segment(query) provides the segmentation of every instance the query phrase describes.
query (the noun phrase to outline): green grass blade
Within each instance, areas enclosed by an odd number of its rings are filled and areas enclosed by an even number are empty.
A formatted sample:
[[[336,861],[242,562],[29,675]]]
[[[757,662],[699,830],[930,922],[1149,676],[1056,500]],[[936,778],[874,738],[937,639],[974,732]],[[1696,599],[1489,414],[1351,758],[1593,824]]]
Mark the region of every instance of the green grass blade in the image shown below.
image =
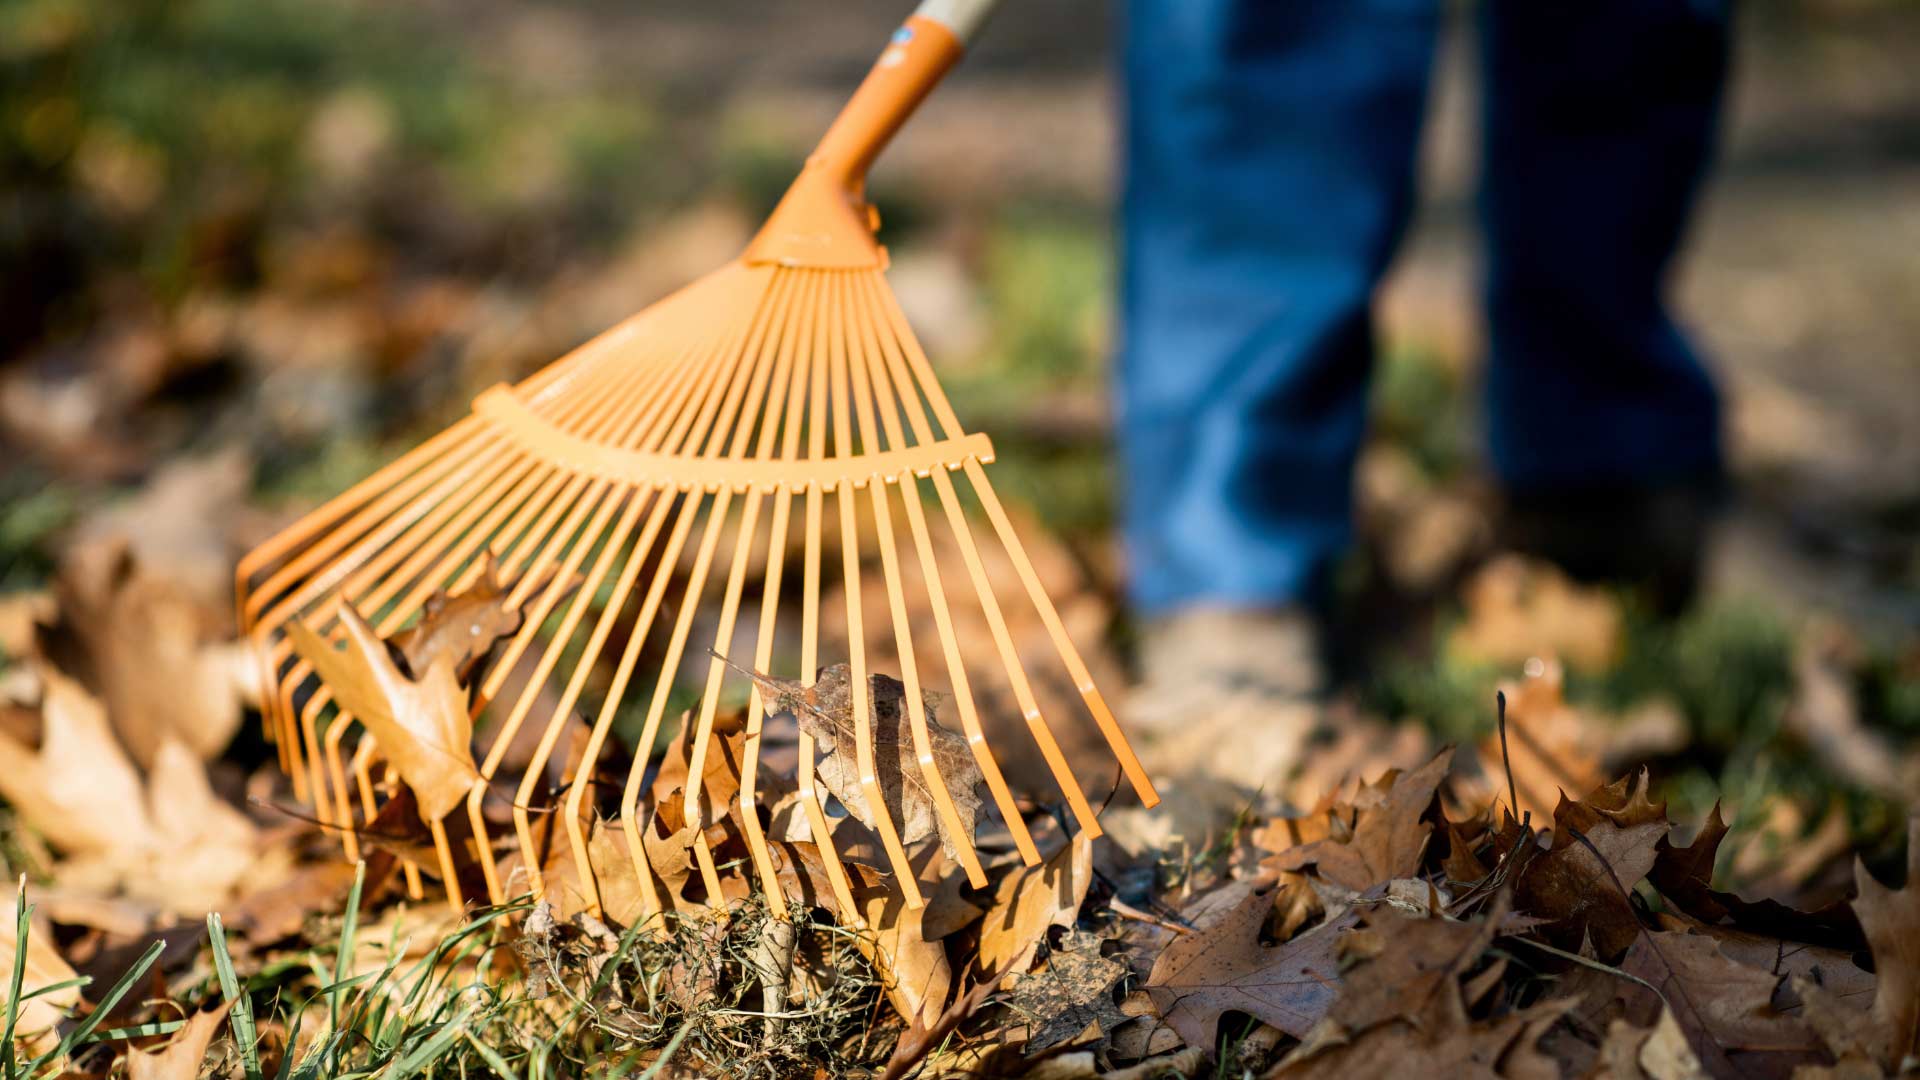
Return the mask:
[[[32,908],[25,901],[25,875],[21,878],[16,904],[16,946],[6,1004],[6,1020],[3,1044],[5,1048],[5,1080],[16,1080],[19,1074],[14,1041],[21,1006]]]
[[[519,1074],[498,1052],[470,1031],[463,1031],[464,1036],[469,1044],[500,1080],[520,1080]]]
[[[333,992],[330,996],[330,1025],[333,1032],[339,1032],[340,1015],[347,977],[347,973],[353,954],[361,898],[364,886],[365,864],[364,859],[356,864],[355,875],[346,906],[335,964]]]
[[[240,985],[232,963],[220,915],[216,912],[208,915],[209,936],[217,975],[223,996],[231,1005],[229,1019],[241,1058],[246,1080],[263,1080],[258,1048],[258,1042],[250,995]]]
[[[40,1068],[49,1063],[66,1057],[78,1045],[85,1041],[139,979],[145,976],[165,948],[165,941],[155,941],[137,961],[111,986],[94,1011],[72,1031],[63,1038],[58,1046],[34,1059],[27,1067],[28,1074],[37,1073]]]
[[[179,1020],[157,1021],[105,1030],[97,1033],[76,1049],[89,1045],[126,1039],[171,1033],[186,1027],[188,1020]]]

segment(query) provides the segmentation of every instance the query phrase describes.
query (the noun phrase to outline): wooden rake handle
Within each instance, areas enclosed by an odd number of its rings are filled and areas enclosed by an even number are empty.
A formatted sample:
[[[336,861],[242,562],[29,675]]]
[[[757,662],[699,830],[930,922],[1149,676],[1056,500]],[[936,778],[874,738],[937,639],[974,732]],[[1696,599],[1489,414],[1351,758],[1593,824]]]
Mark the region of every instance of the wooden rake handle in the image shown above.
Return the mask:
[[[873,239],[878,217],[864,201],[865,180],[872,163],[938,82],[953,67],[999,0],[926,0],[891,37],[874,66],[822,138],[800,174],[747,251],[745,261],[822,269],[862,269],[885,266],[885,255]]]

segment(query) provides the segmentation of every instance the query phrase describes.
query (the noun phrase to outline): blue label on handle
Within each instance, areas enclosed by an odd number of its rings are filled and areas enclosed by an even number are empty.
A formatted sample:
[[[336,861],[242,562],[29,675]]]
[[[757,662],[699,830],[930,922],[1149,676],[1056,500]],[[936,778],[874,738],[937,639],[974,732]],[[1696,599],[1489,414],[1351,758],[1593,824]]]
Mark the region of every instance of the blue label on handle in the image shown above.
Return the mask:
[[[890,40],[891,44],[898,45],[902,45],[906,44],[912,40],[914,36],[914,32],[910,27],[902,26],[893,33]]]

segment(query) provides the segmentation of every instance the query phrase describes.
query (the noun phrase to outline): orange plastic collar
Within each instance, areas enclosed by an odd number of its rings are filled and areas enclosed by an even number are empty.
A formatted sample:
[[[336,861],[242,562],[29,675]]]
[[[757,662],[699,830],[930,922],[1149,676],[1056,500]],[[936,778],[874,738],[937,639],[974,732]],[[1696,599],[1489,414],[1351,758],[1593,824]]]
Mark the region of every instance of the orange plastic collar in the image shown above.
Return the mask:
[[[827,269],[865,269],[886,266],[886,250],[876,242],[877,215],[864,199],[865,179],[872,162],[930,91],[962,55],[963,46],[948,28],[930,19],[913,16],[895,33],[878,61],[807,160],[805,166],[743,256],[747,263]]]

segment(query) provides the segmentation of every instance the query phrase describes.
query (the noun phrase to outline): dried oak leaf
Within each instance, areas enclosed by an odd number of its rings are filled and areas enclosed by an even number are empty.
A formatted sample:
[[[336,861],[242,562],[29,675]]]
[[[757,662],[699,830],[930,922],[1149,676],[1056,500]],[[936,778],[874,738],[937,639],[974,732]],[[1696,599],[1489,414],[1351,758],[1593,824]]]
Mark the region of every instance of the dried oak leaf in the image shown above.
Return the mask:
[[[1467,1015],[1458,980],[1479,962],[1509,917],[1509,899],[1501,892],[1486,918],[1471,923],[1431,915],[1416,918],[1384,905],[1368,909],[1359,925],[1340,940],[1340,960],[1351,965],[1326,1018],[1348,1033],[1357,1033],[1397,1019],[1412,1019],[1419,1023],[1465,1024]]]
[[[1416,876],[1433,827],[1423,819],[1450,765],[1454,751],[1449,747],[1419,768],[1405,773],[1392,769],[1357,795],[1350,810],[1336,807],[1332,812],[1339,827],[1325,838],[1284,850],[1263,862],[1263,866],[1280,872],[1299,871],[1311,866],[1320,877],[1358,893],[1390,879]],[[1345,815],[1352,814],[1350,827]]]
[[[983,978],[1003,971],[1025,971],[1050,926],[1073,926],[1092,880],[1092,841],[1083,832],[1038,865],[1016,868],[997,883],[991,905],[981,919],[980,943],[975,962],[975,973]]]
[[[868,699],[874,769],[885,812],[898,824],[903,845],[937,834],[949,859],[958,859],[961,842],[971,843],[981,811],[984,777],[965,737],[937,723],[934,694],[921,695],[932,767],[944,781],[964,837],[951,836],[924,773],[915,739],[912,704],[906,698],[903,684],[884,674],[869,676]],[[858,766],[851,676],[846,664],[822,668],[813,686],[741,669],[760,688],[768,716],[791,712],[802,730],[814,737],[823,757],[815,769],[820,782],[862,823],[876,828],[875,810],[868,805]]]
[[[1877,984],[1872,1009],[1864,1016],[1810,979],[1794,978],[1793,987],[1804,1002],[1809,1022],[1843,1066],[1851,1062],[1872,1063],[1892,1075],[1902,1073],[1920,1053],[1920,813],[1909,818],[1906,885],[1899,890],[1880,885],[1857,859],[1854,874],[1858,893],[1853,903],[1873,957]]]
[[[1656,859],[1656,845],[1670,830],[1663,807],[1646,800],[1644,775],[1633,785],[1626,779],[1596,791],[1579,803],[1563,798],[1556,812],[1552,847],[1531,861],[1521,875],[1516,890],[1516,908],[1522,912],[1548,921],[1541,934],[1564,949],[1577,949],[1589,938],[1603,961],[1620,957],[1643,931],[1639,918],[1625,891],[1648,874]]]
[[[1241,1011],[1299,1038],[1324,1016],[1334,999],[1339,969],[1337,956],[1339,937],[1359,921],[1352,911],[1270,948],[1260,943],[1260,931],[1273,905],[1272,889],[1237,883],[1226,887],[1244,893],[1238,902],[1222,911],[1217,919],[1171,941],[1157,958],[1146,982],[1148,992],[1163,1018],[1190,1046],[1215,1046],[1215,1029],[1222,1012]]]
[[[1800,1011],[1781,1009],[1778,995],[1783,975],[1746,965],[1724,954],[1712,936],[1673,931],[1649,931],[1634,943],[1618,966],[1638,982],[1597,973],[1567,984],[1594,988],[1581,1011],[1594,1023],[1621,1017],[1637,1027],[1652,1027],[1668,1009],[1695,1055],[1712,1076],[1731,1077],[1788,1072],[1820,1047]]]
[[[1711,887],[1718,850],[1729,831],[1716,802],[1704,826],[1687,847],[1676,846],[1666,837],[1656,846],[1656,860],[1647,877],[1656,889],[1677,908],[1708,924],[1731,922],[1746,930],[1761,931],[1796,941],[1818,943],[1851,950],[1865,946],[1853,907],[1840,902],[1806,913],[1774,900],[1749,901]]]
[[[475,672],[499,641],[520,631],[524,620],[524,611],[505,605],[513,583],[504,580],[494,554],[488,551],[481,574],[461,592],[449,594],[445,589],[436,591],[424,602],[420,620],[387,641],[404,658],[407,673],[418,675],[427,671],[442,656],[451,658],[456,678],[464,685],[470,683]]]
[[[419,801],[423,821],[439,821],[462,802],[479,776],[472,756],[468,693],[460,687],[455,671],[455,657],[442,652],[417,678],[400,671],[383,641],[350,603],[342,602],[339,616],[348,641],[344,648],[337,649],[299,619],[286,625],[295,648],[331,690],[336,702],[364,725]]]
[[[734,711],[715,715],[702,769],[701,799],[703,811],[699,819],[708,826],[726,819],[733,813],[741,786],[745,754],[746,718],[743,711]],[[678,792],[683,797],[689,780],[696,728],[689,715],[683,718],[678,735],[671,741],[663,754],[652,788],[656,803],[663,802]]]
[[[1124,962],[1101,955],[1104,939],[1095,934],[1069,930],[1049,955],[1045,968],[1033,974],[1015,975],[1010,979],[1011,1003],[1016,1012],[1027,1020],[1029,1031],[1026,1044],[1028,1054],[1052,1048],[1096,1026],[1101,1039],[1130,1019],[1116,1004],[1113,991],[1128,970]]]

